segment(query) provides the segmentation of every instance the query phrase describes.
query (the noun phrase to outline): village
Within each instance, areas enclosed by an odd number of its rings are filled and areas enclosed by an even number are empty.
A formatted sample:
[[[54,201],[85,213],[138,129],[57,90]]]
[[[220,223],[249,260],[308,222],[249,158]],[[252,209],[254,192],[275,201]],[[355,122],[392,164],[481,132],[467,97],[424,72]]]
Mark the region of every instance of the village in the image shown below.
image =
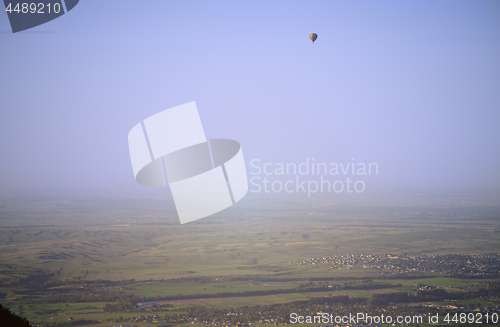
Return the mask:
[[[470,276],[486,276],[492,273],[497,273],[500,269],[500,254],[465,254],[443,255],[423,255],[401,254],[397,255],[393,254],[352,254],[318,258],[313,258],[294,263],[299,266],[308,265],[315,265],[320,268],[341,269],[384,269],[383,274],[404,274],[417,272],[438,272],[442,274]]]
[[[275,326],[280,325],[295,325],[291,318],[293,314],[283,314],[273,310],[267,311],[265,307],[253,310],[249,308],[241,309],[237,311],[208,309],[194,306],[186,314],[162,316],[156,314],[152,315],[141,315],[135,318],[125,319],[121,318],[115,319],[110,319],[109,323],[122,323],[117,325],[110,325],[106,327],[137,327],[136,323],[173,324],[187,324],[212,326],[255,327],[265,325]],[[410,306],[392,304],[386,308],[378,307],[369,310],[373,315],[394,317],[394,322],[388,325],[395,326],[403,326],[414,325],[413,321],[437,314],[442,317],[450,317],[463,315],[467,317],[474,316],[476,321],[479,317],[483,320],[488,316],[489,322],[499,322],[500,306],[489,305],[484,307],[472,305],[466,306],[454,304],[449,304],[441,305],[432,303]],[[314,306],[295,307],[303,313],[319,319],[339,308],[331,305],[314,305]],[[362,324],[356,323],[340,323],[324,325],[316,325],[316,327],[346,327],[369,326],[380,326],[380,324]],[[357,306],[344,306],[342,312],[343,316],[349,316],[351,312],[355,312],[361,308]],[[140,303],[144,308],[155,306],[154,302]],[[402,317],[400,323],[396,322],[397,317]],[[405,318],[408,317],[412,317],[412,322]],[[365,311],[368,307],[362,306]],[[195,314],[199,310],[200,315]]]

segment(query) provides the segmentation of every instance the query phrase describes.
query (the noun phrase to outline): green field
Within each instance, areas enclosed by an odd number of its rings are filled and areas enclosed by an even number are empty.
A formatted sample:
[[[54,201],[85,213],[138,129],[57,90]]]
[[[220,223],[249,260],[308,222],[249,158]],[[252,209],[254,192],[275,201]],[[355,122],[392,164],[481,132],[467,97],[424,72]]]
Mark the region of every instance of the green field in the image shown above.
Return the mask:
[[[138,312],[104,312],[102,308],[108,303],[117,305],[117,301],[40,303],[45,297],[63,294],[89,294],[93,292],[117,292],[149,298],[158,297],[298,289],[303,285],[322,287],[369,280],[375,283],[402,284],[393,288],[330,291],[208,298],[180,299],[158,302],[172,304],[173,308],[161,309],[162,314],[172,314],[192,305],[226,309],[284,303],[329,295],[347,295],[352,298],[399,291],[414,292],[417,288],[416,283],[444,288],[451,292],[464,292],[482,287],[491,279],[448,278],[437,272],[411,272],[411,278],[405,279],[386,268],[352,268],[345,266],[333,270],[329,264],[298,265],[302,260],[351,254],[431,255],[465,253],[497,253],[500,248],[498,209],[498,199],[492,199],[486,206],[483,200],[455,198],[367,197],[361,206],[347,197],[338,197],[336,205],[330,200],[319,200],[312,206],[303,202],[244,203],[243,208],[233,208],[191,224],[178,225],[172,210],[164,210],[162,200],[98,201],[76,201],[63,197],[59,200],[23,201],[4,197],[0,212],[3,218],[0,225],[0,282],[0,301],[29,319],[38,322],[68,321],[72,318],[103,320],[115,317],[137,317]],[[34,277],[62,283],[39,291],[28,280]],[[91,281],[108,280],[116,284],[94,286]],[[275,285],[252,285],[267,281],[282,282]],[[477,300],[484,305],[497,302]]]
[[[433,285],[433,286],[450,288],[459,287],[464,287],[468,286],[472,284],[477,284],[482,282],[486,282],[488,280],[475,280],[471,281],[471,280],[443,278],[434,278],[430,279],[417,279],[412,281],[420,283],[426,285]]]

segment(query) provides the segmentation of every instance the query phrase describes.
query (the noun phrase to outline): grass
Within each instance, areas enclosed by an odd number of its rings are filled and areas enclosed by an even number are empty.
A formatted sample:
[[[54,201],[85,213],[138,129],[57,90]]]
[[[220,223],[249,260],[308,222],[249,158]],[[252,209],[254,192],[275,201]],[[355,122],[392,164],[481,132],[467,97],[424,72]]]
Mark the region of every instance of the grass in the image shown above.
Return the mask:
[[[468,286],[472,284],[477,284],[483,281],[488,281],[486,280],[481,280],[473,279],[475,280],[468,279],[464,279],[444,278],[431,278],[427,279],[417,279],[412,281],[420,283],[424,285],[430,285],[440,287],[463,287]]]
[[[47,228],[0,228],[2,261],[17,264],[29,265],[55,271],[61,269],[61,278],[74,279],[82,276],[81,270],[88,270],[87,279],[134,279],[139,280],[201,276],[239,276],[261,274],[290,273],[300,276],[352,276],[360,272],[311,267],[298,267],[288,263],[309,258],[350,253],[398,253],[408,251],[426,253],[489,252],[498,250],[500,243],[498,237],[483,228],[462,228],[456,224],[429,230],[428,225],[412,222],[405,227],[387,225],[383,227],[367,227],[355,222],[350,225],[337,224],[334,229],[331,222],[317,221],[313,223],[269,221],[257,224],[229,223],[216,226],[188,225],[164,227],[152,226],[119,227],[107,226],[84,226],[80,228],[70,224]],[[373,270],[371,277],[377,277],[378,272]],[[309,235],[306,241],[303,235]]]
[[[61,322],[68,321],[69,318],[95,320],[104,321],[108,321],[113,318],[123,317],[126,318],[134,318],[141,315],[152,315],[156,314],[164,316],[169,314],[169,309],[158,311],[144,313],[136,312],[130,313],[123,312],[115,313],[103,312],[102,307],[107,303],[103,302],[96,302],[92,303],[75,303],[61,304],[25,305],[22,311],[24,317],[31,321],[36,321],[37,323],[50,322]],[[16,312],[20,312],[19,306],[15,307],[12,307]],[[95,308],[87,308],[89,307],[97,307]]]
[[[289,278],[304,280],[314,278],[383,278],[382,269],[331,269],[327,266],[296,266],[296,262],[315,257],[360,253],[397,253],[409,252],[417,254],[469,253],[497,253],[500,246],[498,235],[498,221],[487,218],[498,213],[497,199],[493,199],[488,206],[464,204],[462,198],[419,198],[401,197],[389,199],[382,197],[368,199],[361,206],[347,197],[324,200],[318,199],[314,205],[306,201],[280,202],[242,202],[244,210],[235,207],[195,223],[183,225],[176,224],[175,210],[168,209],[165,199],[121,200],[97,197],[91,200],[71,199],[64,196],[50,200],[27,200],[4,196],[0,198],[0,215],[5,218],[0,226],[0,279],[7,282],[29,275],[32,267],[60,273],[59,279],[85,282],[98,279],[120,280],[133,278],[144,283],[121,286],[121,290],[147,296],[249,291],[297,287],[298,283],[286,282],[278,286],[252,286],[249,282],[270,278],[277,280]],[[478,286],[477,281],[442,278],[383,281],[403,284],[398,289],[285,294],[264,296],[201,300],[194,300],[202,305],[220,308],[249,305],[260,305],[305,299],[309,296],[324,296],[330,293],[337,295],[364,296],[379,292],[410,291],[417,288],[413,282],[442,287]],[[50,318],[61,319],[70,314],[88,319],[103,319],[123,314],[108,314],[84,307],[91,306],[103,307],[104,303],[75,303],[22,306],[26,316],[43,321]],[[18,310],[22,298],[31,296],[20,292],[22,288],[10,286],[0,288],[0,301]],[[160,279],[186,278],[208,277],[219,282],[201,283],[186,281],[178,283],[162,283]],[[193,300],[175,301],[177,307],[188,306]],[[231,277],[241,277],[243,281],[226,281]]]
[[[166,283],[156,282],[140,284],[136,284],[124,287],[123,290],[144,296],[152,297],[160,295],[163,296],[187,294],[202,294],[227,293],[253,291],[283,289],[288,289],[297,287],[300,283],[285,282],[280,285],[251,285],[251,282],[247,281],[234,281],[228,282],[220,281],[222,282],[200,283],[193,282],[175,283]]]
[[[481,299],[472,299],[470,300],[462,300],[443,302],[436,302],[437,304],[444,305],[453,304],[465,306],[469,306],[470,304],[474,304],[476,308],[478,303],[482,306],[481,307],[492,305],[498,305],[498,303],[497,302],[489,301]]]

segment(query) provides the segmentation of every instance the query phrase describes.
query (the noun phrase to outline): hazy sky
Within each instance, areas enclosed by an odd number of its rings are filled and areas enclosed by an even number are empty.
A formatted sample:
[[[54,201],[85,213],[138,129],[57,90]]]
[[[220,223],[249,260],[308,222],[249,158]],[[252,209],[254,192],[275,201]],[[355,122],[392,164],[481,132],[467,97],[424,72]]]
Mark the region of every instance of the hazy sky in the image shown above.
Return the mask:
[[[11,34],[6,12],[0,14],[0,190],[120,191],[143,192],[145,188],[135,182],[128,153],[127,134],[134,125],[159,111],[196,100],[207,138],[232,138],[241,143],[246,162],[257,158],[263,162],[302,162],[309,158],[328,163],[377,162],[380,174],[367,186],[374,188],[411,188],[428,190],[450,188],[500,189],[500,1],[159,1],[82,1],[71,12],[55,20],[24,32]],[[313,31],[319,35],[314,46],[308,37]]]

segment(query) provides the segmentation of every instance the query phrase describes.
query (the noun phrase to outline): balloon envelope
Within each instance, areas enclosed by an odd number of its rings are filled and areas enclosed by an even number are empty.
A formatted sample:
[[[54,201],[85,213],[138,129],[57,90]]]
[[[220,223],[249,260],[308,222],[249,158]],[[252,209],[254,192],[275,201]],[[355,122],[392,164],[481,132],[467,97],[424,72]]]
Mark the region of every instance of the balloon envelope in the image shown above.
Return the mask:
[[[314,42],[317,38],[317,34],[315,33],[311,33],[309,36],[312,42],[314,43]]]

